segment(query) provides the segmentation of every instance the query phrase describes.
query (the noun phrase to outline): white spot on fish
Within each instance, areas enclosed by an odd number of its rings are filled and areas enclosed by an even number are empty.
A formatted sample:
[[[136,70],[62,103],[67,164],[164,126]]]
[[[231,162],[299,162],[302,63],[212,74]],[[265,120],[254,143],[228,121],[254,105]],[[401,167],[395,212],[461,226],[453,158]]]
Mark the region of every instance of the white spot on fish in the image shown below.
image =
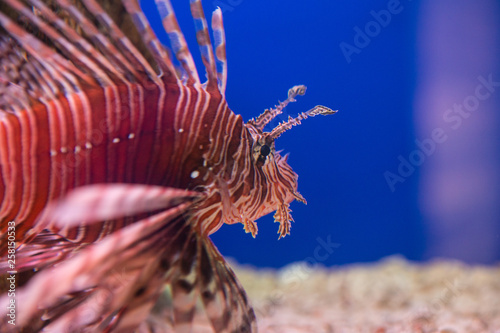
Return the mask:
[[[79,146],[75,146],[74,151],[75,153],[79,153],[81,151],[81,147]]]
[[[196,170],[191,173],[191,178],[195,179],[196,178],[198,177],[200,173],[198,173],[200,172]]]
[[[120,141],[120,139],[118,138],[114,138],[112,142],[115,143],[119,143]]]
[[[177,131],[180,133],[184,132],[184,129],[181,128]]]
[[[68,149],[65,147],[61,147],[60,152],[64,154],[65,153],[67,153]]]
[[[54,150],[51,150],[50,152],[50,156],[56,156],[57,154],[58,153]]]
[[[87,149],[91,149],[92,147],[91,143],[89,142],[88,141],[85,145],[86,150]]]
[[[134,133],[130,133],[128,136],[128,139],[132,139],[136,136],[135,135]]]

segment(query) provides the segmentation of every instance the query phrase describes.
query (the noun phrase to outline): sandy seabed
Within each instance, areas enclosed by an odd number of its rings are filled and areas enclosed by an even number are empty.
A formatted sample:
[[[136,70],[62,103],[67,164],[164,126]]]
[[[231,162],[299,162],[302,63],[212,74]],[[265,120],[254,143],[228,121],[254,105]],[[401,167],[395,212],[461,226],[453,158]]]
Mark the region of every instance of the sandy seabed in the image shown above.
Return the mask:
[[[362,264],[333,268],[311,267],[304,263],[292,264],[280,270],[261,270],[234,265],[235,271],[253,303],[258,320],[259,332],[278,333],[310,332],[315,333],[364,333],[421,332],[458,333],[465,332],[478,333],[487,332],[500,333],[500,265],[492,266],[469,266],[459,262],[440,260],[425,264],[415,264],[398,257],[391,257],[374,264]]]
[[[252,302],[257,318],[259,333],[500,333],[500,264],[493,266],[470,266],[457,261],[439,260],[424,264],[414,264],[400,257],[390,257],[373,264],[359,264],[334,268],[312,267],[305,263],[295,263],[279,270],[259,269],[230,263]],[[193,331],[197,333],[213,333],[204,312],[199,311],[196,316]]]

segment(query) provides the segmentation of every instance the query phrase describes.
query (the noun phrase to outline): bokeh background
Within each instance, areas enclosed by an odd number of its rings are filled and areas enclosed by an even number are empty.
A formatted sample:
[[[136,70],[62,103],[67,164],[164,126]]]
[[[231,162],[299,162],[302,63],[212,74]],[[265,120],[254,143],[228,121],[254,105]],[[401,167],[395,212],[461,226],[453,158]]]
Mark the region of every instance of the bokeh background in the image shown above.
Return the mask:
[[[285,98],[289,88],[297,84],[307,84],[308,93],[287,107],[281,119],[308,110],[319,103],[340,111],[336,115],[309,119],[280,137],[275,146],[290,154],[289,162],[299,176],[299,190],[309,204],[292,203],[294,222],[289,236],[277,241],[278,226],[269,215],[258,220],[259,232],[256,239],[245,233],[241,224],[224,226],[211,237],[222,253],[242,263],[263,267],[281,267],[298,260],[328,266],[375,261],[397,253],[411,260],[422,261],[443,257],[479,264],[498,263],[500,255],[500,2],[493,0],[449,0],[297,1],[257,0],[204,0],[204,7],[208,16],[218,5],[223,11],[227,42],[228,74],[227,100],[232,110],[248,120]],[[187,2],[174,0],[173,5],[199,69],[203,73]],[[142,5],[164,40],[153,1],[143,1]]]

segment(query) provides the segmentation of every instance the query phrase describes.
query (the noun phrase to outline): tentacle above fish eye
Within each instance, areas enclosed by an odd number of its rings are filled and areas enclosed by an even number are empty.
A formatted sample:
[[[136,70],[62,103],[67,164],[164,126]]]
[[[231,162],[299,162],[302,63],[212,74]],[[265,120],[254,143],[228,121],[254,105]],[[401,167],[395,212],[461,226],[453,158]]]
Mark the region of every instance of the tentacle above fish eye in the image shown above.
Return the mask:
[[[317,115],[326,115],[335,114],[337,111],[324,106],[318,105],[313,108],[305,112],[300,113],[297,117],[293,118],[289,116],[286,122],[281,123],[277,126],[270,132],[269,136],[274,139],[278,138],[281,134],[290,129],[294,126],[300,125],[302,120],[306,119],[309,117],[313,117]]]
[[[252,125],[258,130],[263,131],[265,126],[271,122],[275,117],[282,113],[284,108],[291,102],[296,102],[295,97],[298,95],[304,95],[306,91],[307,87],[304,85],[296,85],[288,90],[288,95],[287,99],[283,102],[278,102],[280,103],[274,107],[276,108],[267,109],[255,119],[253,118],[249,120],[247,124]]]
[[[296,102],[295,96],[304,96],[307,88],[305,85],[296,85],[288,90],[288,97],[284,102],[280,102],[275,108],[267,109],[256,118],[252,118],[247,122],[247,126],[251,126],[261,133],[264,131],[265,126],[269,124],[274,118],[283,113],[283,109],[291,102]],[[300,113],[295,119],[289,116],[286,122],[281,123],[272,130],[269,135],[273,140],[280,136],[285,131],[296,125],[300,125],[301,121],[309,117],[313,117],[320,114],[325,115],[335,114],[338,110],[332,110],[323,106],[319,105],[308,111]]]
[[[303,96],[308,88],[304,85],[296,85],[288,90],[288,97],[284,102],[280,102],[275,108],[267,109],[256,118],[251,119],[245,124],[253,139],[252,150],[253,161],[259,166],[264,165],[269,156],[274,155],[275,149],[274,140],[280,136],[285,131],[290,129],[294,126],[301,124],[301,121],[309,117],[313,117],[317,115],[329,115],[337,112],[326,107],[319,105],[308,111],[300,113],[297,117],[293,118],[289,116],[287,120],[279,124],[269,132],[264,132],[264,127],[280,114],[283,113],[283,109],[291,102],[296,102],[295,97],[299,95]]]

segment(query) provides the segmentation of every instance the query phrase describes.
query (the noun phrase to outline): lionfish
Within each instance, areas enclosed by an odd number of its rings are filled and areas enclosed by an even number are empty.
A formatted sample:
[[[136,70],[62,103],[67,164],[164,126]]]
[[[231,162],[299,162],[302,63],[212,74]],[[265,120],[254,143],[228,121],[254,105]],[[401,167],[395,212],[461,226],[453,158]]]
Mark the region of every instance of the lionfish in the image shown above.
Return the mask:
[[[0,250],[3,293],[0,302],[2,331],[107,332],[191,331],[198,304],[202,304],[208,321],[215,332],[257,332],[256,317],[244,290],[235,275],[208,236],[225,224],[243,223],[246,233],[257,234],[256,219],[275,210],[274,220],[279,223],[279,238],[289,234],[291,218],[289,204],[295,200],[306,202],[297,190],[297,176],[275,148],[275,139],[308,116],[333,114],[333,110],[319,106],[281,123],[267,133],[264,129],[296,97],[305,93],[305,85],[289,89],[287,99],[246,123],[229,109],[225,99],[227,68],[221,9],[216,9],[212,16],[213,46],[200,0],[190,0],[190,7],[207,79],[202,83],[169,0],[154,0],[170,41],[170,48],[160,43],[136,0],[107,1],[85,0],[2,0],[0,7],[0,222]],[[160,311],[168,300],[173,311],[169,316]],[[11,279],[16,279],[17,290],[8,290]]]

